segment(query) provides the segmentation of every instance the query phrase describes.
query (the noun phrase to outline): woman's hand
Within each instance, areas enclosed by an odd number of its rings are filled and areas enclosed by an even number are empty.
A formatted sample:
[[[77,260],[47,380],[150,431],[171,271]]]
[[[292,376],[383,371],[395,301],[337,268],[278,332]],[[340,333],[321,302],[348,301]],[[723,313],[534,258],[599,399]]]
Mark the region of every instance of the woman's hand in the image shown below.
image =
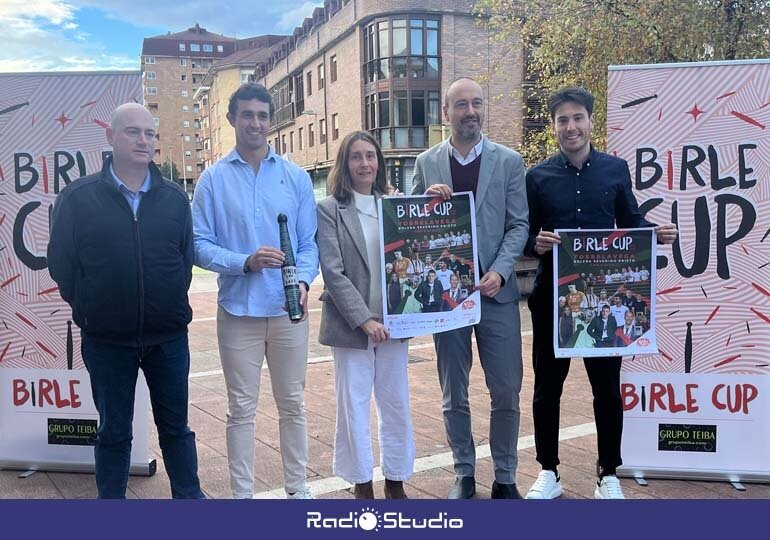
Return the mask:
[[[385,326],[374,319],[370,318],[361,325],[360,327],[375,344],[379,344],[389,339],[389,334],[388,330]]]

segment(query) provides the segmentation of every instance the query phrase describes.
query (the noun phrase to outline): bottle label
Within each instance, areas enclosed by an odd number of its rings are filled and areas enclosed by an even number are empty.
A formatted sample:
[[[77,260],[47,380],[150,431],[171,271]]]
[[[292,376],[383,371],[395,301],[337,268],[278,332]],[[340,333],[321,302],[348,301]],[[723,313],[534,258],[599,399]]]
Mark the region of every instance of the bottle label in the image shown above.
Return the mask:
[[[283,266],[282,269],[283,286],[285,287],[299,285],[299,281],[297,275],[297,271],[296,266]]]

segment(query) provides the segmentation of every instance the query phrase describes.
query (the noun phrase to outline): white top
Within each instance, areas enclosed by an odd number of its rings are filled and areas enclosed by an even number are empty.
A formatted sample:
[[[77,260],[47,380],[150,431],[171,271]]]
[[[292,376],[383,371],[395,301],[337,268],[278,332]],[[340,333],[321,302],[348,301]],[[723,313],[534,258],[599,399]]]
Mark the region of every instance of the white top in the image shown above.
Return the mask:
[[[479,143],[472,148],[466,157],[463,157],[459,151],[450,143],[451,154],[460,165],[464,166],[474,161],[477,157],[481,155],[483,147],[483,135],[480,139]]]
[[[367,257],[370,273],[369,308],[373,317],[382,320],[383,308],[381,282],[382,271],[379,250],[379,230],[376,199],[373,195],[364,195],[353,191],[354,200],[365,239]]]

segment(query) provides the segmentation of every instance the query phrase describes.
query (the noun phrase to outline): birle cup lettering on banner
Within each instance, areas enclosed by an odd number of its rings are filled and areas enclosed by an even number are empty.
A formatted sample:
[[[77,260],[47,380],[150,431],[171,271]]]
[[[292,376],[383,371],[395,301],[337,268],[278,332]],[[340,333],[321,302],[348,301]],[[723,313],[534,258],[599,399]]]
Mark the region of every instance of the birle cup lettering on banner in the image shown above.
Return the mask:
[[[655,328],[655,274],[656,249],[654,229],[606,230],[580,230],[556,230],[562,242],[553,252],[554,262],[554,349],[556,358],[624,356],[653,354],[658,353]]]
[[[674,244],[659,249],[657,283],[651,290],[656,299],[659,355],[624,359],[621,386],[624,406],[623,463],[619,475],[767,482],[770,477],[770,361],[770,231],[770,199],[767,188],[770,177],[767,147],[770,142],[770,96],[767,82],[770,78],[770,60],[734,61],[610,67],[608,77],[607,131],[609,151],[626,160],[640,209],[652,223],[676,222],[680,234]]]
[[[402,338],[445,331],[478,323],[480,319],[480,294],[476,289],[478,282],[478,260],[475,236],[475,215],[473,193],[455,193],[449,200],[428,196],[409,196],[383,197],[379,202],[381,253],[384,271],[383,280],[383,318],[392,338]]]

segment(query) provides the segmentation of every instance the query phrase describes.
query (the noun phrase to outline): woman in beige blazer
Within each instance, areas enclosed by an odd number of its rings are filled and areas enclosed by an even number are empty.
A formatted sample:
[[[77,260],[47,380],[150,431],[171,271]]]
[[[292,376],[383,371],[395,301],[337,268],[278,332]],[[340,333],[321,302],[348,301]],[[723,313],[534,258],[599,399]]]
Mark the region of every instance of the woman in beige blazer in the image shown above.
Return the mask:
[[[402,483],[412,475],[415,451],[410,413],[407,371],[409,343],[405,340],[391,340],[387,329],[382,323],[382,270],[379,249],[379,231],[376,199],[387,192],[384,158],[379,147],[370,134],[358,130],[343,140],[329,178],[332,194],[318,204],[318,227],[317,240],[325,289],[320,298],[323,302],[319,342],[331,347],[334,359],[337,412],[333,468],[336,475],[355,485],[354,494],[359,499],[374,499],[372,480],[374,464],[370,430],[370,402],[373,391],[377,409],[381,468],[386,479],[384,490],[386,498],[406,498]]]

